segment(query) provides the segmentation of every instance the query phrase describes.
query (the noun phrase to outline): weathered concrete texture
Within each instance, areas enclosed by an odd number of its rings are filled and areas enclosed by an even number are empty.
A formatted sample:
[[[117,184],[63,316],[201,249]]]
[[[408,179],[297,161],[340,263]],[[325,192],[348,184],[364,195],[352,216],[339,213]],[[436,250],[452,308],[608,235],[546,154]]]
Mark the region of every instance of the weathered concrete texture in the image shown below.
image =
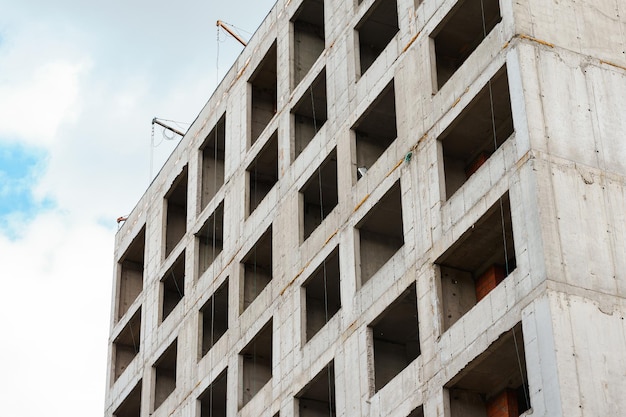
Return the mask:
[[[125,417],[172,416],[312,416],[433,417],[488,416],[488,409],[505,408],[514,415],[553,416],[620,415],[625,400],[626,228],[626,56],[626,11],[619,0],[552,2],[536,0],[482,0],[490,19],[483,24],[479,0],[279,0],[117,234],[105,416]],[[498,270],[497,278],[483,286],[481,277]],[[390,31],[378,27],[391,19]]]

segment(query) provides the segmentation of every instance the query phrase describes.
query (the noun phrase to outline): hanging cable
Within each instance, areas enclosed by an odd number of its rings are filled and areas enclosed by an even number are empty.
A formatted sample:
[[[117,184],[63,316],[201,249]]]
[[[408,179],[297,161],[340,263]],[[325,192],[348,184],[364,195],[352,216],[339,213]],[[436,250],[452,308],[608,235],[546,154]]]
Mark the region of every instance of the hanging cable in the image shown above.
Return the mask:
[[[131,337],[133,345],[133,349],[136,355],[139,351],[139,349],[136,342],[132,324],[132,317],[130,321],[129,320],[129,325],[130,329]]]
[[[503,247],[504,253],[505,276],[508,276],[510,272],[506,233],[506,229],[503,198],[500,196],[499,201],[501,221]],[[527,392],[527,388],[516,335],[514,326],[511,330],[513,337],[518,365],[522,382],[522,388],[527,406],[530,406]],[[494,152],[497,150],[498,146],[497,133],[492,86],[491,79],[488,82],[488,87],[490,103],[490,113],[491,117]],[[483,40],[486,38],[487,34],[484,4],[484,0],[480,0],[482,18]]]
[[[328,292],[326,258],[322,263],[323,272],[324,294],[324,310],[325,318],[324,322],[328,323],[329,318],[328,307]],[[331,375],[332,368],[329,362],[327,366],[328,381],[327,379],[328,389],[329,413],[329,417],[333,417],[333,404],[332,381],[333,375]],[[317,169],[318,176],[319,192],[320,216],[320,223],[323,221],[324,217],[323,191],[321,169],[321,164]],[[315,101],[314,96],[313,87],[311,84],[310,89],[312,113],[314,132],[314,136],[318,133],[315,106]]]
[[[219,84],[219,79],[220,81],[219,74],[219,54],[220,50],[219,46],[220,42],[220,34],[219,25],[217,25],[216,32],[217,30],[216,39],[216,89]]]
[[[527,387],[526,382],[524,377],[524,373],[523,369],[519,350],[518,345],[515,329],[514,327],[512,330],[515,348],[520,374],[522,381],[522,387],[524,394],[524,398],[526,403],[526,407],[530,408],[530,404],[527,391]]]
[[[171,276],[174,282],[175,287],[178,293],[181,298],[184,296],[183,293],[179,287],[178,284],[175,274],[174,269],[172,269],[171,272]]]

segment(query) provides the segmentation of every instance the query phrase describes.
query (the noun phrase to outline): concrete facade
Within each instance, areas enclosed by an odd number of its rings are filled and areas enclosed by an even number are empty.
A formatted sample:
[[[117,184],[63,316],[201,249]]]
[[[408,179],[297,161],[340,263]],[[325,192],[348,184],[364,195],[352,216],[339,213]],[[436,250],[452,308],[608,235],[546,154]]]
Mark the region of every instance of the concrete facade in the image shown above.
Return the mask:
[[[619,0],[546,1],[542,0],[279,0],[117,234],[105,416],[125,417],[168,416],[309,416],[444,417],[513,415],[556,416],[620,416],[626,407],[626,144],[626,4]]]

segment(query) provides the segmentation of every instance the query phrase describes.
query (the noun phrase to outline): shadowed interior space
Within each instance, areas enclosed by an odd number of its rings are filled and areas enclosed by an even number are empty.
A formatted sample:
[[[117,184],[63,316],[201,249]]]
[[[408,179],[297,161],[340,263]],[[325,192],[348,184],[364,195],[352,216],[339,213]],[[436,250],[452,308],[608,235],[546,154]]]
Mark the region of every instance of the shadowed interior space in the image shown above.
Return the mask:
[[[462,65],[466,60],[476,49],[484,39],[502,19],[498,0],[464,0],[457,3],[434,31],[431,36],[434,42],[436,59],[437,85],[440,89],[448,80]]]
[[[395,377],[420,355],[420,350],[416,288],[414,283],[408,288],[369,325],[373,340],[373,352],[375,384],[375,391],[379,390]]]
[[[226,114],[224,113],[206,138],[204,142],[200,147],[202,161],[201,166],[200,197],[200,212],[204,210],[208,204],[213,198],[224,183],[225,140],[226,118]]]
[[[325,47],[324,4],[323,0],[305,0],[297,11],[292,19],[293,29],[293,72],[294,86],[298,85],[306,75],[322,53]]]
[[[242,307],[240,312],[243,312],[257,297],[272,279],[272,227],[270,226],[258,240],[242,260],[244,271],[243,294]]]
[[[530,399],[528,390],[524,343],[521,323],[518,323],[514,328],[503,334],[484,352],[472,361],[458,374],[445,385],[449,399],[450,417],[517,417],[530,408]]]
[[[129,247],[120,260],[118,265],[119,273],[118,296],[116,322],[122,318],[139,295],[143,288],[143,283],[145,244],[145,225],[132,241]]]
[[[270,320],[255,336],[240,353],[242,366],[242,394],[240,408],[246,405],[272,377],[272,341],[273,337],[272,320]]]
[[[306,341],[308,341],[338,312],[341,307],[340,286],[339,247],[337,247],[328,255],[322,263],[306,281],[303,285],[305,291],[306,329]]]
[[[444,330],[447,329],[470,310],[475,305],[506,278],[516,267],[514,242],[509,197],[508,193],[502,197],[436,261],[440,268]]]
[[[394,141],[397,137],[395,95],[394,81],[392,80],[361,116],[352,128],[355,139],[357,179],[360,179],[371,167]]]
[[[357,226],[359,232],[360,262],[360,271],[361,285],[365,284],[404,244],[402,217],[402,207],[400,183],[396,182],[361,221]]]
[[[274,42],[249,80],[251,95],[251,104],[250,143],[252,146],[277,112],[277,51],[276,42]]]
[[[359,67],[361,76],[365,73],[381,54],[399,30],[397,5],[396,0],[377,0],[371,7],[355,28],[358,33],[359,57]]]
[[[446,199],[450,198],[489,158],[514,132],[510,95],[506,67],[502,67],[492,78],[443,133],[440,138],[443,154]]]

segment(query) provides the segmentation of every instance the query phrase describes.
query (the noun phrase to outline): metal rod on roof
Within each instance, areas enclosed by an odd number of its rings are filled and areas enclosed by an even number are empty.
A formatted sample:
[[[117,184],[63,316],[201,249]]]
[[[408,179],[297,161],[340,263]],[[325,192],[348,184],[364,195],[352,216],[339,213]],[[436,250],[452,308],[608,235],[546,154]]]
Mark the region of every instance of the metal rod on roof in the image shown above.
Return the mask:
[[[217,20],[216,24],[217,26],[222,28],[229,34],[245,47],[247,44],[244,40],[230,29],[225,23],[220,20]]]
[[[157,124],[181,136],[182,136],[186,135],[182,132],[174,128],[167,125],[159,120],[155,117],[152,121],[152,124]]]

